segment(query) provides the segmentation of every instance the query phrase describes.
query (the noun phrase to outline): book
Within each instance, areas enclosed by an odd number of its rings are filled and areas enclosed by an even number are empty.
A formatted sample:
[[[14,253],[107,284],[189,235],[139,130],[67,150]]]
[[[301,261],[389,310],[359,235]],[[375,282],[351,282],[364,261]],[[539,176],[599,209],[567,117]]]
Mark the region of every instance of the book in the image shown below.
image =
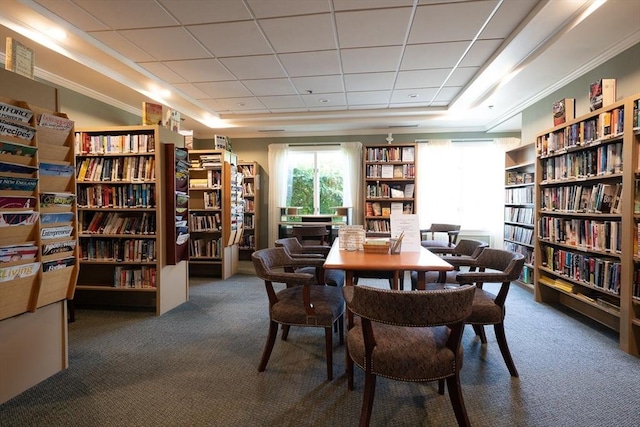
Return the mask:
[[[76,197],[73,193],[60,193],[49,192],[45,193],[40,193],[40,203],[41,207],[58,206],[71,206],[73,203]]]
[[[39,212],[30,210],[26,211],[6,211],[0,212],[0,227],[18,226],[29,225],[34,224],[37,220],[39,216]]]
[[[35,203],[36,201],[35,197],[27,196],[4,196],[0,195],[0,208],[5,209],[26,209],[35,207]]]
[[[386,164],[381,166],[381,178],[393,178],[394,176],[394,165]]]
[[[8,154],[17,156],[21,156],[30,158],[34,157],[37,151],[37,147],[31,146],[5,141],[0,140],[0,154]]]
[[[36,129],[24,123],[13,122],[4,118],[0,118],[0,136],[8,136],[13,137],[27,141],[31,141],[36,132]]]
[[[552,107],[553,117],[553,125],[556,126],[564,123],[575,118],[575,98],[564,98],[554,102]]]
[[[31,243],[26,243],[19,245],[13,245],[0,247],[0,263],[10,262],[35,258],[38,252],[38,247]]]
[[[142,111],[142,125],[162,125],[163,106],[160,104],[149,102],[143,102]]]
[[[4,118],[16,121],[25,123],[29,123],[33,116],[33,112],[31,110],[2,102],[0,102],[0,118]]]
[[[34,166],[25,165],[16,163],[6,162],[0,162],[0,172],[4,172],[22,174],[32,174],[37,172],[38,168]]]
[[[42,163],[42,161],[39,165],[39,169],[40,175],[53,176],[60,176],[67,177],[72,176],[75,172],[75,168],[71,165],[67,165],[51,163]]]
[[[56,270],[76,265],[75,264],[75,257],[69,257],[67,258],[58,259],[56,260],[46,261],[42,263],[42,268],[43,272],[55,271]]]
[[[23,264],[7,267],[0,267],[0,282],[4,282],[16,279],[21,278],[32,276],[38,273],[40,265],[40,262],[32,262],[34,263]]]
[[[72,129],[74,125],[74,121],[67,118],[52,114],[44,113],[39,115],[38,126],[51,129],[68,132]]]
[[[168,108],[167,110],[165,124],[166,128],[175,132],[180,132],[180,123],[181,121],[180,112],[172,108]]]
[[[0,176],[0,190],[6,190],[29,191],[33,191],[37,186],[38,182],[38,178],[26,178],[20,177]]]
[[[42,228],[41,233],[41,239],[44,240],[54,239],[64,237],[69,237],[73,231],[73,226],[60,226],[57,227]]]
[[[590,85],[589,94],[590,111],[594,111],[613,103],[616,101],[616,79],[599,79]]]
[[[42,245],[42,256],[49,255],[64,252],[74,251],[77,241],[75,240],[68,240],[66,241],[56,242],[50,243],[46,243]]]
[[[404,188],[404,197],[407,198],[413,198],[414,191],[415,187],[415,184],[411,184],[406,184]]]
[[[5,69],[34,80],[34,73],[35,55],[34,50],[16,40],[11,37],[6,37],[5,58]]]
[[[373,202],[372,204],[373,216],[380,216],[382,215],[382,211],[381,206],[379,202]]]
[[[41,216],[41,224],[49,224],[54,223],[71,222],[75,215],[71,212],[60,212],[58,213],[43,213]]]

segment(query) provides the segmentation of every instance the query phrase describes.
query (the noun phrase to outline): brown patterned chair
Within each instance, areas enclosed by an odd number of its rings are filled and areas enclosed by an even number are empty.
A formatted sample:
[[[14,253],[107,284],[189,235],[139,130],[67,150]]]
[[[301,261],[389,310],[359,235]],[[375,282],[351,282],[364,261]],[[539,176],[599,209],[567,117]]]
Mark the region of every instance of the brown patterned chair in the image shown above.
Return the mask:
[[[441,384],[446,379],[450,398],[459,426],[470,426],[464,403],[459,377],[463,356],[460,345],[465,318],[470,314],[474,293],[474,286],[458,286],[454,288],[429,291],[399,291],[360,286],[346,286],[343,290],[348,309],[355,314],[354,326],[347,332],[347,377],[349,390],[353,390],[353,363],[365,371],[365,381],[360,423],[361,427],[369,425],[373,404],[377,375],[397,380],[418,382],[437,381]],[[445,392],[440,384],[439,393]]]
[[[454,266],[454,270],[446,272],[445,283],[450,283],[457,284],[456,276],[460,271],[460,267],[468,267],[469,271],[474,271],[477,258],[480,254],[488,245],[486,242],[472,239],[461,239],[451,253],[441,257]],[[432,271],[426,273],[425,282],[430,283],[443,282],[439,272]],[[411,272],[411,280],[412,290],[417,290],[417,272]]]
[[[461,226],[454,224],[446,224],[432,223],[429,229],[425,229],[419,230],[422,237],[421,244],[432,252],[442,254],[447,254],[452,253],[456,246],[457,241]],[[436,233],[446,233],[447,237],[447,240],[440,240],[436,239]]]
[[[525,257],[521,254],[499,249],[485,248],[476,260],[475,267],[481,271],[459,272],[456,279],[460,285],[475,284],[476,288],[472,312],[465,322],[474,326],[475,333],[484,345],[487,341],[483,326],[493,324],[496,337],[501,353],[510,373],[514,378],[519,376],[508,347],[504,328],[505,310],[505,303],[511,282],[519,278],[525,262]],[[500,287],[495,295],[482,287],[487,283],[498,283]]]
[[[316,245],[302,245],[297,238],[293,237],[277,239],[275,242],[275,247],[283,247],[292,258],[307,258],[324,260],[331,248],[330,246]],[[333,286],[343,286],[345,277],[344,271],[338,270],[323,270],[324,283]],[[296,272],[303,273],[309,273],[314,274],[317,270],[315,264],[312,266],[308,266],[295,269]],[[318,282],[322,282],[320,276]],[[288,270],[293,271],[293,269]]]
[[[344,341],[344,301],[340,287],[317,285],[316,275],[307,273],[287,272],[286,268],[308,266],[310,260],[302,258],[291,258],[283,247],[262,249],[253,252],[252,259],[256,275],[264,281],[269,301],[269,311],[270,323],[268,336],[258,370],[264,372],[274,346],[279,324],[283,326],[282,340],[287,340],[290,326],[324,327],[325,337],[325,345],[328,381],[333,379],[333,349],[332,328],[336,323],[341,345]],[[285,283],[286,287],[278,291],[274,288],[273,283]]]
[[[302,245],[324,245],[329,246],[329,232],[326,225],[302,225],[292,227],[291,231],[291,235],[299,240]]]

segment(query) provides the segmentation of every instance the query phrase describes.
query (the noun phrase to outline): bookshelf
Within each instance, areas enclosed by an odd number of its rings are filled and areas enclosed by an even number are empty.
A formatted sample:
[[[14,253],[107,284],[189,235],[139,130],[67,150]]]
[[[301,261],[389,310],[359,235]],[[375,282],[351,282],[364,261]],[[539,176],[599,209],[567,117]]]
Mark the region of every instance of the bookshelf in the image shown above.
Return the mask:
[[[188,262],[182,262],[181,251],[177,246],[177,229],[175,225],[176,180],[175,147],[184,147],[184,137],[157,125],[77,129],[75,141],[76,147],[79,245],[81,258],[76,300],[77,304],[151,307],[158,316],[188,300]]]
[[[633,296],[634,273],[637,281],[638,261],[637,251],[638,217],[634,212],[635,181],[638,176],[638,130],[633,121],[633,112],[640,94],[624,99],[545,131],[536,137],[536,178],[537,236],[535,248],[535,297],[537,301],[560,303],[618,332],[622,350],[635,355],[640,354],[638,311],[638,299]]]
[[[416,196],[417,192],[415,175],[416,171],[416,144],[386,144],[384,145],[364,145],[363,150],[364,204],[365,208],[363,225],[367,234],[390,235],[390,215],[393,213],[416,214]]]
[[[226,150],[188,150],[189,166],[189,213],[190,241],[189,258],[190,272],[195,275],[217,276],[225,279],[237,273],[239,255],[239,243],[242,238],[242,226],[244,219],[244,212],[242,198],[242,188],[243,176],[237,172],[237,155]]]
[[[525,256],[526,263],[520,277],[517,282],[533,291],[534,218],[535,180],[535,143],[530,143],[505,152],[505,197],[504,220],[504,232],[503,249],[511,251],[521,253]]]
[[[243,232],[239,247],[239,260],[251,260],[251,254],[256,250],[260,248],[258,224],[260,224],[260,181],[259,164],[256,162],[238,161],[238,173],[242,174],[243,178],[242,189],[243,189],[244,209]]]

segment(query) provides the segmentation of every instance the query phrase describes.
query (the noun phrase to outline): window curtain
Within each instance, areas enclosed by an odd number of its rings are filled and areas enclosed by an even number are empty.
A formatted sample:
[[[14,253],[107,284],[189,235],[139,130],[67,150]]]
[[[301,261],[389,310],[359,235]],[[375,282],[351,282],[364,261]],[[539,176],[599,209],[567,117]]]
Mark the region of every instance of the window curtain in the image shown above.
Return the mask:
[[[360,224],[363,218],[362,181],[362,144],[359,142],[348,142],[340,144],[345,164],[345,173],[343,177],[344,190],[343,195],[343,202],[345,207],[352,207],[352,224]]]
[[[280,207],[286,206],[287,182],[288,178],[287,173],[288,168],[287,161],[289,146],[288,144],[270,144],[268,148],[269,193],[268,224],[268,247],[273,247],[275,241],[278,237],[278,224],[280,221]]]
[[[418,198],[417,202],[420,228],[428,228],[431,223],[449,223],[461,225],[462,234],[466,232],[489,235],[492,247],[502,247],[504,211],[504,154],[506,150],[518,145],[520,141],[514,137],[487,141],[468,141],[430,140],[417,145],[418,171],[417,176]]]

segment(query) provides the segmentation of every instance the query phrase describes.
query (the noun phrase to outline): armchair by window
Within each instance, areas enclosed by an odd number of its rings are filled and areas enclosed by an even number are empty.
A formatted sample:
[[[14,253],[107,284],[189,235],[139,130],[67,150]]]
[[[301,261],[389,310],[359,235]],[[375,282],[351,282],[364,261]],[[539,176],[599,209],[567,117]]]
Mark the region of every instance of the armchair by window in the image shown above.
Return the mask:
[[[422,246],[435,253],[451,253],[454,249],[456,245],[461,226],[453,224],[440,224],[434,223],[427,229],[420,230],[422,242],[421,242]],[[446,234],[446,240],[438,239],[437,235]]]

